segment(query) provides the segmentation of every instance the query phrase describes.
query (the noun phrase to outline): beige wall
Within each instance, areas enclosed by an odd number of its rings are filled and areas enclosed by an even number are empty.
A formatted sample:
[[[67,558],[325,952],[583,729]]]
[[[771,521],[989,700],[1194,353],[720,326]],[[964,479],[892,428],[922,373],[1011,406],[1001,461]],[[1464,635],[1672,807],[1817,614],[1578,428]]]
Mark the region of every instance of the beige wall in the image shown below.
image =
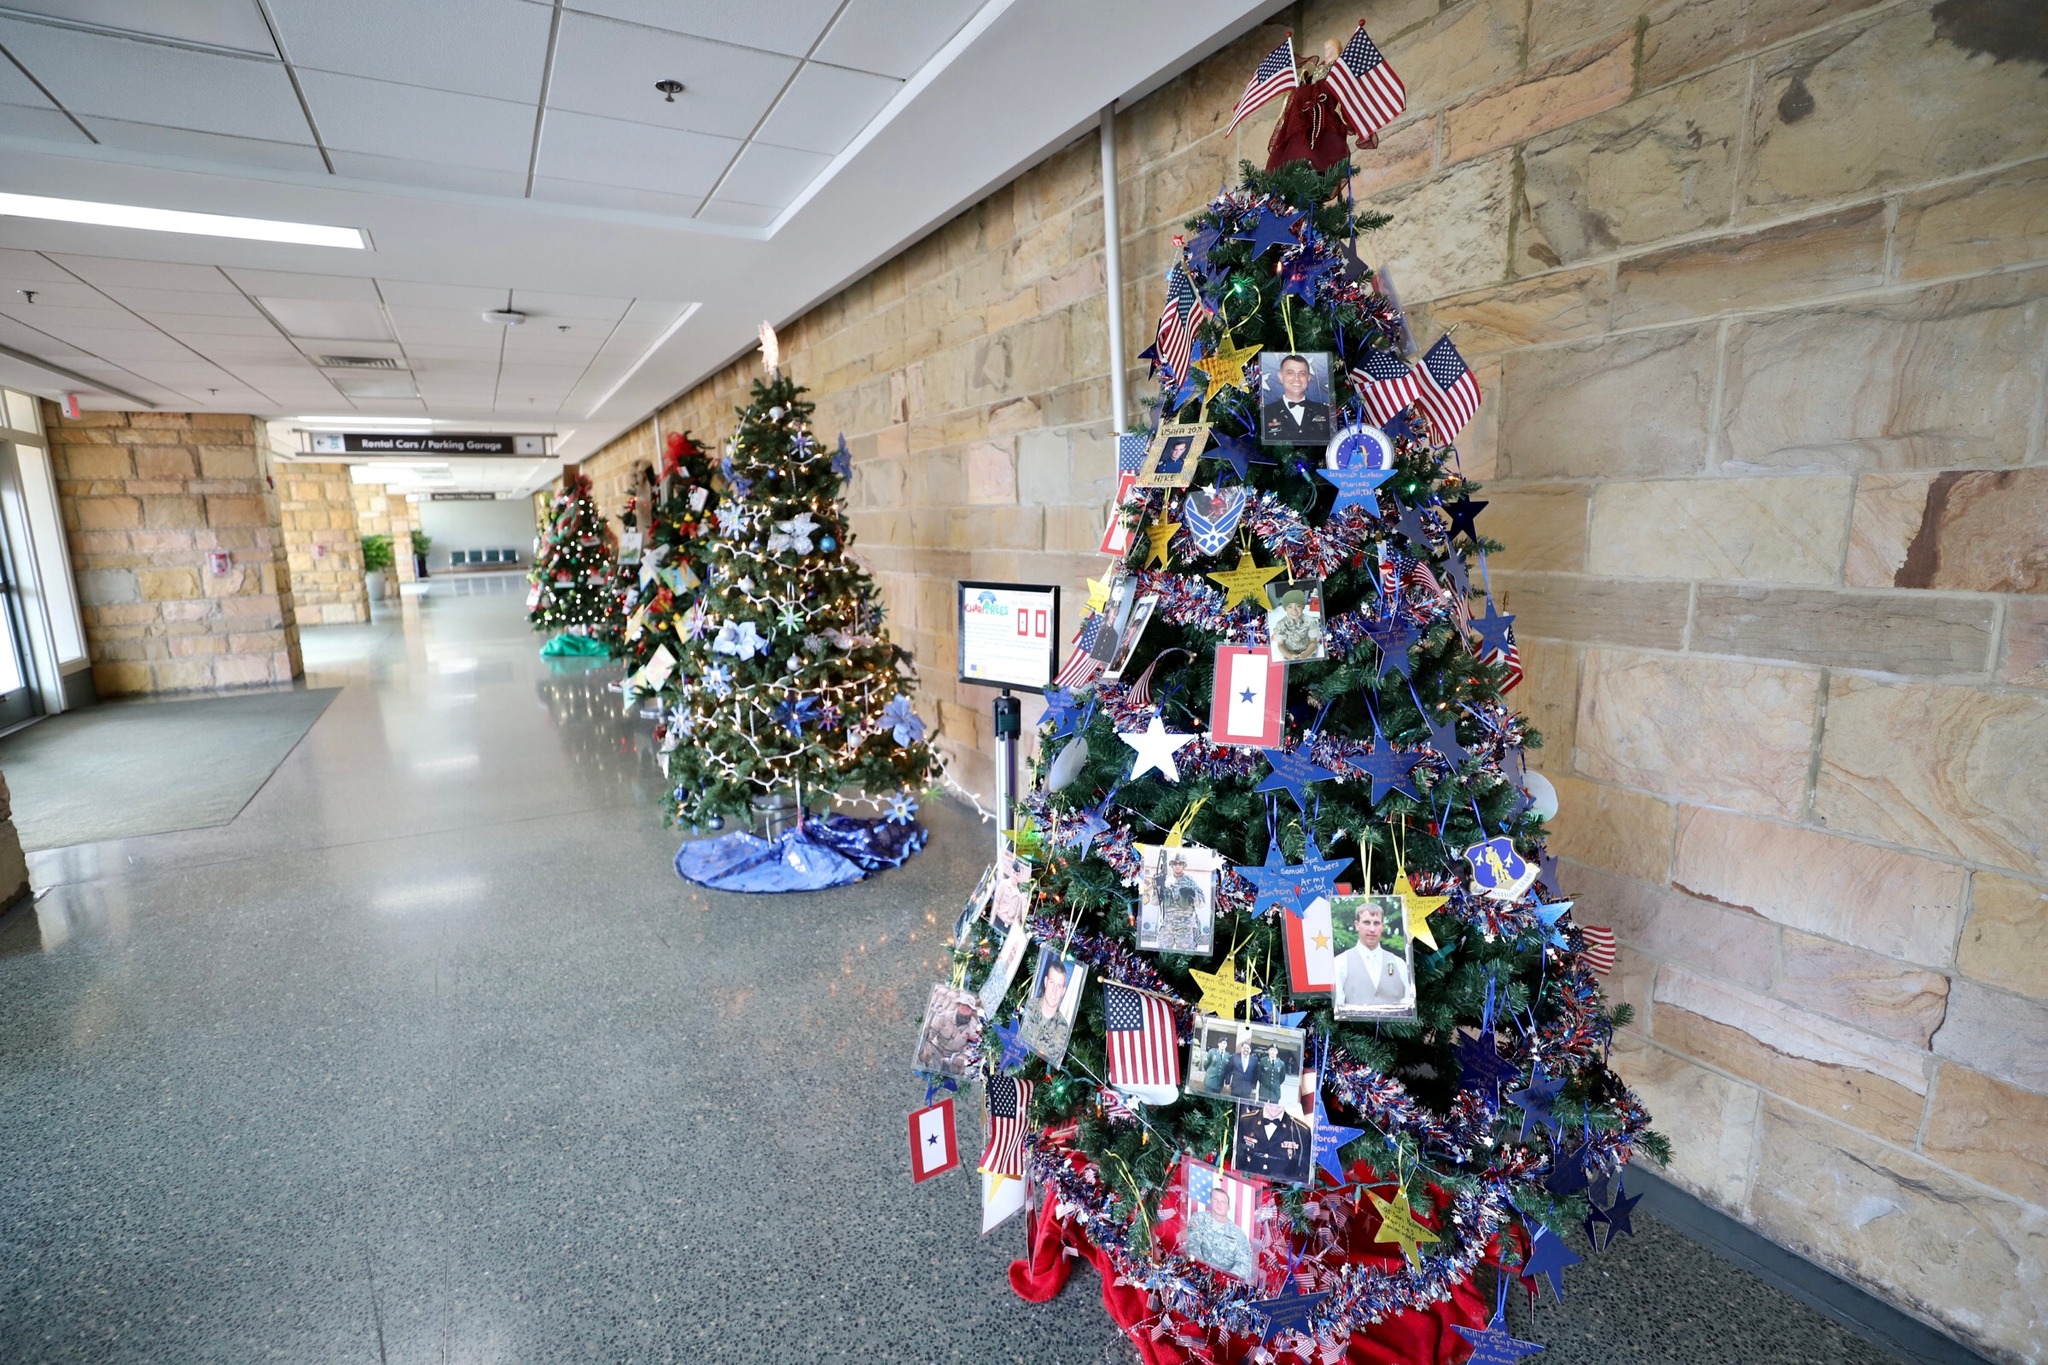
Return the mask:
[[[399,583],[415,582],[417,577],[412,555],[411,532],[419,527],[418,509],[409,495],[387,492],[384,484],[360,483],[352,487],[356,524],[361,537],[382,534],[391,536],[395,562],[394,579]]]
[[[219,414],[87,412],[72,420],[45,403],[45,420],[97,690],[101,696],[285,683],[302,673],[296,617],[276,500],[258,423],[250,417]],[[211,574],[206,557],[216,550],[233,555],[228,574]]]
[[[1365,18],[1409,87],[1412,109],[1361,162],[1360,197],[1397,215],[1363,250],[1388,267],[1425,343],[1451,324],[1488,397],[1462,445],[1466,469],[1487,480],[1495,584],[1519,617],[1530,677],[1515,697],[1549,736],[1539,761],[1563,794],[1557,837],[1584,920],[1617,925],[1625,950],[1614,984],[1641,1012],[1618,1051],[1675,1144],[1678,1183],[2003,1360],[2047,1361],[2048,1318],[2048,783],[2048,462],[2042,435],[2048,331],[2048,117],[2039,54],[2004,49],[2032,2],[1859,4],[1854,0],[1399,0],[1306,6],[1290,16],[1307,48]],[[951,580],[969,576],[1083,583],[1111,485],[1097,147],[1087,135],[784,330],[786,364],[815,391],[823,432],[847,431],[856,457],[853,521],[954,755],[985,753],[985,696],[951,685]],[[1210,60],[1126,113],[1118,130],[1128,350],[1146,345],[1172,233],[1248,156],[1260,160],[1272,113],[1222,134],[1245,74],[1278,34],[1266,29]],[[744,361],[679,397],[660,422],[723,437],[758,361]],[[652,444],[644,426],[585,464],[611,511]]]
[[[296,608],[304,625],[359,623],[370,619],[357,510],[348,465],[331,463],[295,462],[274,465],[282,531],[287,553]]]

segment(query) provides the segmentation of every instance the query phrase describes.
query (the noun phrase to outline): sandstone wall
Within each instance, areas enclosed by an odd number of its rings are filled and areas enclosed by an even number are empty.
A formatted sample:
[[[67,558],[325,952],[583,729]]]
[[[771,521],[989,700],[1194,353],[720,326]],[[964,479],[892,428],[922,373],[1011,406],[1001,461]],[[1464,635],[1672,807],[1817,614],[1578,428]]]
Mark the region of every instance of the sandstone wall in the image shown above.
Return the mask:
[[[52,404],[45,404],[45,420],[97,690],[102,696],[283,683],[302,674],[295,607],[268,460],[257,421],[245,415],[91,411],[69,420]],[[218,550],[233,556],[227,574],[211,573],[207,555]]]
[[[390,536],[395,564],[392,577],[399,584],[416,582],[417,574],[412,552],[411,532],[420,527],[417,506],[409,495],[387,492],[385,484],[358,483],[351,485],[358,537],[382,534]],[[357,554],[360,560],[361,547],[358,539]]]
[[[1451,325],[1488,398],[1461,445],[1467,470],[1488,481],[1480,529],[1507,543],[1492,578],[1519,622],[1529,679],[1514,696],[1549,738],[1538,759],[1564,800],[1556,834],[1583,919],[1616,926],[1625,949],[1612,988],[1641,1012],[1617,1050],[1677,1147],[1675,1181],[2003,1361],[2048,1361],[2048,781],[2048,450],[2048,87],[2033,0],[1460,0],[1300,6],[1290,16],[1305,50],[1363,17],[1407,83],[1413,107],[1361,161],[1358,196],[1397,215],[1362,251],[1387,267],[1425,343]],[[986,697],[951,685],[951,580],[981,577],[1083,583],[1111,484],[1097,146],[1087,135],[784,330],[786,363],[815,390],[823,432],[846,431],[855,454],[854,521],[952,754],[985,754]],[[1128,351],[1146,345],[1176,225],[1263,146],[1271,115],[1221,132],[1271,29],[1251,35],[1138,104],[1118,127]],[[663,409],[661,426],[724,436],[757,361],[717,374]],[[606,498],[652,446],[645,427],[585,465]]]
[[[370,619],[356,506],[348,466],[343,464],[296,462],[275,465],[280,517],[297,611],[306,625],[362,623]]]

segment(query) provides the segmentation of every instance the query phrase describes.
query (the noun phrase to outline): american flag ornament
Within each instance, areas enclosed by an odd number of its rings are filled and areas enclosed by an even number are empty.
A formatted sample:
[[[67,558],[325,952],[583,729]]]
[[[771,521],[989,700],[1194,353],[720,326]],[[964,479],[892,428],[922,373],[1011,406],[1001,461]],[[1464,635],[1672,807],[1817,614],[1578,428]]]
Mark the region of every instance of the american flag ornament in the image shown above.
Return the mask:
[[[1033,1083],[1009,1076],[997,1076],[989,1079],[986,1086],[986,1144],[979,1162],[980,1172],[1023,1179],[1024,1174],[1023,1141]]]
[[[1351,370],[1349,379],[1353,387],[1358,390],[1375,422],[1383,426],[1421,396],[1421,385],[1411,368],[1390,350],[1373,348],[1367,351],[1362,365]]]
[[[1158,363],[1176,384],[1185,382],[1191,370],[1194,333],[1208,312],[1183,263],[1177,261],[1168,269],[1166,296],[1155,334]]]
[[[1233,131],[1243,119],[1267,102],[1297,87],[1296,60],[1291,30],[1276,47],[1262,59],[1237,103],[1227,132]]]
[[[1423,355],[1419,371],[1425,383],[1417,399],[1430,417],[1439,441],[1445,443],[1453,441],[1480,405],[1482,395],[1462,356],[1451,343],[1448,336],[1443,336]]]
[[[1325,77],[1343,111],[1361,137],[1369,138],[1400,115],[1405,107],[1405,85],[1369,37],[1362,21]]]
[[[1119,1090],[1131,1091],[1149,1102],[1172,1102],[1180,1082],[1178,1041],[1171,1004],[1163,997],[1115,982],[1104,982],[1108,1065],[1111,1084]],[[1165,1098],[1156,1100],[1147,1091],[1166,1090]]]
[[[1074,688],[1093,681],[1105,670],[1106,662],[1092,657],[1092,651],[1100,635],[1103,617],[1096,615],[1087,618],[1076,631],[1068,659],[1054,680],[1058,687]]]
[[[1581,924],[1580,929],[1584,941],[1583,956],[1587,964],[1597,975],[1607,975],[1614,969],[1617,953],[1617,942],[1614,930],[1610,927]]]

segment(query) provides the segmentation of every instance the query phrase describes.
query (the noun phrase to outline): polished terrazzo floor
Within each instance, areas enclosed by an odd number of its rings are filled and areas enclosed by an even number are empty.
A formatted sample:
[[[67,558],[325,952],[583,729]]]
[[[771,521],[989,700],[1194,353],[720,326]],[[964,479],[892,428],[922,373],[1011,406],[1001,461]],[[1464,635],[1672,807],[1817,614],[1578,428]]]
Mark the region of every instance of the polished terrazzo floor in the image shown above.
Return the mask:
[[[759,898],[707,894],[676,879],[641,722],[621,716],[601,666],[539,659],[514,578],[441,580],[370,626],[307,632],[308,684],[345,690],[229,825],[54,851],[32,860],[40,901],[0,920],[0,1353],[5,1361],[1129,1361],[1084,1275],[1052,1306],[1021,1305],[1003,1279],[1021,1236],[1015,1224],[982,1240],[968,1176],[909,1184],[903,1115],[922,1099],[906,1060],[942,929],[985,860],[986,829],[951,807],[932,810],[933,848],[905,869],[836,893]],[[1674,1235],[1651,1234],[1540,1321],[1555,1361],[1889,1360]],[[1602,1316],[1627,1341],[1620,1354],[1602,1348]],[[1648,1273],[1615,1278],[1632,1256]]]

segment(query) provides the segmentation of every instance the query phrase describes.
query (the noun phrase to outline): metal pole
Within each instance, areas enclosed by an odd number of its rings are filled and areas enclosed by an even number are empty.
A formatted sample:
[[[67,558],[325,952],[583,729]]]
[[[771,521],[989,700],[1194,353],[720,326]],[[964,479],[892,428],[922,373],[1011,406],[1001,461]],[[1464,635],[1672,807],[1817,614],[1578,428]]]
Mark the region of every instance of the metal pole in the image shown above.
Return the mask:
[[[1014,821],[1015,758],[1017,739],[1021,732],[1021,702],[1005,688],[994,703],[994,724],[997,747],[995,767],[995,793],[998,861],[1009,850]]]
[[[1115,105],[1113,101],[1101,111],[1099,124],[1105,252],[1106,315],[1108,334],[1112,433],[1122,433],[1126,422],[1127,404],[1123,318],[1123,296],[1119,249],[1119,216],[1115,140]]]

